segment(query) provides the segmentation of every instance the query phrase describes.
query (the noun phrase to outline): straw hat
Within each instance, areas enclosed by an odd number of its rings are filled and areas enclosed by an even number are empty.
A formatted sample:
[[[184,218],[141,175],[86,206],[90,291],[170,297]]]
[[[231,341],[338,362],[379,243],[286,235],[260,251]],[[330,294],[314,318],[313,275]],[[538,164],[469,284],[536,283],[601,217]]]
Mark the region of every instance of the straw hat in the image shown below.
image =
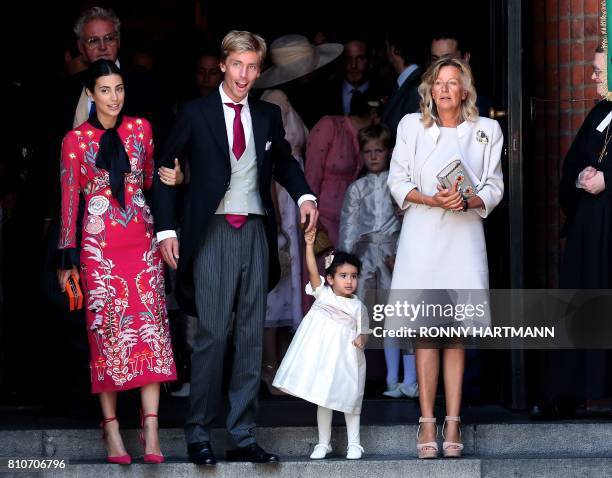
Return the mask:
[[[335,43],[329,43],[316,46],[311,44],[305,36],[294,34],[278,37],[270,46],[270,58],[273,65],[262,73],[254,85],[255,88],[268,88],[282,84],[301,77],[329,63],[338,57],[343,51],[343,45]]]

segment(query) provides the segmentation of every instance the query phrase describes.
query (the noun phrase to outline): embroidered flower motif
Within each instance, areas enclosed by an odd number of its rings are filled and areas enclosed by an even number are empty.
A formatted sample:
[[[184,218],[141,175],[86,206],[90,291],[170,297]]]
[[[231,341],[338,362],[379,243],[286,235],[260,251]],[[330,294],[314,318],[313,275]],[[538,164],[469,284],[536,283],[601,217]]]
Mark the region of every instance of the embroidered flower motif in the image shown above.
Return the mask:
[[[456,179],[456,183],[457,181],[460,185],[461,184],[464,182],[464,176],[462,174],[458,174],[455,179]]]
[[[69,156],[70,159],[74,159],[76,158],[76,154],[74,153],[70,153]]]
[[[80,130],[76,130],[74,131],[77,136],[80,136],[82,134]]]
[[[98,216],[104,214],[107,210],[109,206],[109,201],[106,197],[102,196],[96,196],[91,198],[88,206],[88,210],[90,214]]]
[[[479,143],[484,144],[488,144],[489,140],[488,136],[482,130],[478,130],[476,133],[476,138]]]
[[[144,221],[150,224],[153,224],[153,217],[150,210],[149,206],[145,206],[142,211],[142,214]]]
[[[81,143],[80,142],[79,147],[84,150],[85,148],[86,150],[87,146],[85,143]]]
[[[112,193],[110,189],[107,189],[105,192],[106,196],[111,196]]]
[[[143,207],[145,204],[145,198],[142,190],[138,189],[134,194],[132,197],[132,200],[135,205],[139,207]]]
[[[133,125],[132,123],[128,123],[127,126],[128,129],[131,130],[133,129]]]
[[[89,130],[85,133],[90,137],[93,136],[93,131]]]
[[[87,220],[87,224],[85,226],[85,230],[90,234],[94,235],[98,234],[104,230],[105,228],[104,222],[100,216],[90,215]]]
[[[139,117],[137,120],[136,118],[136,123],[139,125],[143,124],[142,123],[142,121]]]

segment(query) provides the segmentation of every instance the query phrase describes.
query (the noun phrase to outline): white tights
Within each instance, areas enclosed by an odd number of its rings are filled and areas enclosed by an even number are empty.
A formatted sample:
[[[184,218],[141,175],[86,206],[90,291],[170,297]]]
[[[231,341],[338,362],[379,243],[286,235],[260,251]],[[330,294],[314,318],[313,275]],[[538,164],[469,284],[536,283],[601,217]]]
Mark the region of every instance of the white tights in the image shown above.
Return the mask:
[[[331,438],[331,431],[333,410],[318,405],[317,412],[317,419],[319,438],[318,443],[329,445]],[[347,445],[354,444],[360,445],[360,414],[354,414],[344,413],[347,431]]]

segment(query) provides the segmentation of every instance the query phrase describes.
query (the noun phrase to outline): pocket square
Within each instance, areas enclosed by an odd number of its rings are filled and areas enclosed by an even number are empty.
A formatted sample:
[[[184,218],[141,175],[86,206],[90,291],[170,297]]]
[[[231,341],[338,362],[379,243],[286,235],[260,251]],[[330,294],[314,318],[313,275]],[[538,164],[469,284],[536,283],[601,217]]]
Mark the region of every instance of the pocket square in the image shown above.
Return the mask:
[[[267,151],[271,149],[272,143],[271,141],[267,141],[265,145],[265,150]]]

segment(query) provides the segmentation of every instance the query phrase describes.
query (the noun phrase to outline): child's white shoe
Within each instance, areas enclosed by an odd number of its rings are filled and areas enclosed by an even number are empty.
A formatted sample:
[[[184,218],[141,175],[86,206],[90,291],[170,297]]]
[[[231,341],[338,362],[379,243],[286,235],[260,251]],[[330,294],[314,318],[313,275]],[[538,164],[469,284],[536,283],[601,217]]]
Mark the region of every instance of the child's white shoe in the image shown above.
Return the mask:
[[[310,456],[310,459],[323,459],[332,451],[332,447],[328,444],[318,443],[320,444],[315,445],[314,449]]]
[[[412,382],[414,383],[408,385],[400,384],[398,388],[401,393],[405,396],[409,398],[417,398],[419,397],[419,393],[418,382]]]
[[[400,387],[400,384],[396,381],[392,382],[387,382],[387,389],[384,393],[383,391],[383,396],[389,397],[392,398],[399,398],[403,397],[403,394],[399,387]]]
[[[347,449],[347,453],[346,457],[347,459],[356,460],[361,459],[364,451],[364,448],[358,444],[349,444]]]

